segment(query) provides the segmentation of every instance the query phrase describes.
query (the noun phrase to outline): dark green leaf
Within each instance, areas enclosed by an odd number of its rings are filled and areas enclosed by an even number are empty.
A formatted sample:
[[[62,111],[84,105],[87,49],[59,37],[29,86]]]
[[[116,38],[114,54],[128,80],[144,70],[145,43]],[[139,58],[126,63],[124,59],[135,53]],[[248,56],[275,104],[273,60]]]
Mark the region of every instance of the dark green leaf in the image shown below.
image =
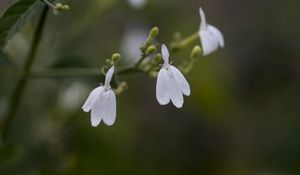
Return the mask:
[[[42,3],[40,1],[36,0],[20,0],[9,7],[4,13],[0,19],[0,49],[2,49],[3,50],[6,44],[16,33],[20,31],[22,27],[34,13]]]

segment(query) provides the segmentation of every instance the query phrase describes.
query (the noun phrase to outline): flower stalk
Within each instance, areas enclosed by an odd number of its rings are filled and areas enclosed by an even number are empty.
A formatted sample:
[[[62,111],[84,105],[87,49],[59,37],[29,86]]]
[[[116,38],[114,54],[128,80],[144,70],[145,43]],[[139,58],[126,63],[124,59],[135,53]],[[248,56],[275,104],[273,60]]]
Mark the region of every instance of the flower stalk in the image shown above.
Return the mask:
[[[176,52],[188,46],[194,42],[198,40],[199,40],[199,36],[197,31],[196,33],[194,33],[191,35],[183,39],[182,40],[171,44],[171,50],[172,52]]]

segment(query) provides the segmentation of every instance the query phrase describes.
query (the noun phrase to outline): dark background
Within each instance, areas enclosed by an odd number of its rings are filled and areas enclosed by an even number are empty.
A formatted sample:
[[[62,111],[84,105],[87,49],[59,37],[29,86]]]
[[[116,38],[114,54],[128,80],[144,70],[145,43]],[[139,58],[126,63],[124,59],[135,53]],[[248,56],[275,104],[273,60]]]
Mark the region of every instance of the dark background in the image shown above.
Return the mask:
[[[129,90],[117,98],[117,121],[113,127],[108,127],[102,124],[97,128],[91,128],[89,114],[82,112],[81,107],[90,91],[101,82],[98,77],[32,78],[27,87],[19,109],[9,133],[9,143],[0,150],[0,175],[7,175],[64,175],[68,174],[77,175],[115,174],[172,175],[205,174],[210,175],[300,175],[300,60],[299,56],[300,0],[253,0],[249,1],[231,0],[224,1],[218,0],[205,1],[191,0],[151,0],[141,9],[134,9],[125,0],[93,0],[85,1],[69,0],[70,11],[57,15],[50,14],[39,51],[33,69],[38,70],[51,67],[62,67],[99,68],[112,53],[120,52],[124,55],[123,64],[128,64],[134,60],[129,58],[128,40],[143,38],[153,26],[159,26],[161,33],[156,41],[169,44],[175,32],[179,31],[184,38],[198,30],[200,22],[198,11],[200,5],[204,8],[209,22],[221,29],[225,37],[226,47],[209,56],[200,58],[193,70],[187,77],[192,89],[192,96],[185,98],[184,109],[178,110],[173,106],[160,106],[155,99],[155,81],[144,75],[137,74],[120,77],[128,82]],[[17,65],[22,65],[27,53],[38,15],[7,45],[6,52]],[[16,70],[1,62],[0,67],[0,117],[6,112],[8,98],[15,84]],[[171,57],[175,65],[188,57],[193,45]],[[6,0],[0,0],[0,13],[11,3]]]

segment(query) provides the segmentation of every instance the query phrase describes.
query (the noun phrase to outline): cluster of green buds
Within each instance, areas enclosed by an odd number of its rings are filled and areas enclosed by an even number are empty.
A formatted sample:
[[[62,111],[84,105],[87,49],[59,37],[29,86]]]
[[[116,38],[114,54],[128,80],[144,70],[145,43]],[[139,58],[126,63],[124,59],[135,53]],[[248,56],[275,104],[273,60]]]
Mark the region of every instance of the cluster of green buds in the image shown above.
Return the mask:
[[[159,69],[158,68],[159,64],[161,63],[162,57],[160,53],[157,53],[158,47],[160,47],[161,46],[157,43],[154,43],[156,37],[158,36],[159,32],[159,28],[157,27],[153,27],[149,33],[149,35],[145,43],[140,46],[140,50],[142,54],[144,59],[141,61],[138,68],[142,71],[146,73],[148,73],[151,78],[155,78]]]
[[[104,75],[106,74],[106,73],[109,69],[111,67],[118,64],[121,59],[121,55],[119,53],[115,53],[110,57],[112,58],[107,58],[104,65],[102,66],[101,70]]]
[[[152,44],[156,37],[158,36],[159,32],[159,28],[157,27],[153,27],[150,32],[148,37],[145,43],[140,46],[140,51],[141,49],[142,54],[149,55],[150,55],[156,52],[156,46]]]
[[[59,13],[64,11],[68,11],[70,7],[68,6],[70,5],[60,3],[56,3],[53,10],[54,14],[59,14]]]
[[[145,43],[141,45],[140,49],[144,59],[140,59],[142,60],[138,66],[140,66],[138,68],[142,71],[146,73],[148,73],[151,78],[157,78],[158,74],[158,72],[160,69],[160,65],[162,61],[162,57],[161,53],[157,53],[157,48],[161,45],[154,43],[153,43],[155,39],[159,33],[159,29],[158,27],[154,27],[150,32],[148,37]],[[202,49],[199,45],[195,45],[190,54],[190,59],[185,60],[181,65],[179,65],[180,70],[185,74],[188,74],[192,69],[196,60],[200,57],[202,53]],[[181,40],[181,34],[177,33],[175,39],[176,37],[177,42],[172,42],[175,43],[180,42]],[[176,52],[176,49],[172,51]]]
[[[60,3],[56,3],[54,4],[51,2],[47,0],[43,0],[43,2],[51,8],[53,9],[53,13],[56,15],[64,11],[68,11],[70,9],[69,5]]]
[[[119,83],[118,83],[117,87],[114,91],[116,95],[120,95],[126,91],[128,90],[128,86],[127,82],[123,81]]]

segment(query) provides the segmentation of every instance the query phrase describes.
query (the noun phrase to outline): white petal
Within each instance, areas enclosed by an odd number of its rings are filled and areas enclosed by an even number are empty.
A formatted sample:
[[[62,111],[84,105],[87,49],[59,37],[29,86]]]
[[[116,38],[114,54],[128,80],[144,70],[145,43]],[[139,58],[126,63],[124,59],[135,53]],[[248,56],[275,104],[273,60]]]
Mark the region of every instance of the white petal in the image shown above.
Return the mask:
[[[200,30],[205,30],[207,25],[206,16],[204,12],[200,6],[199,11],[200,16],[201,20],[200,25]]]
[[[158,101],[161,105],[165,105],[169,103],[170,101],[171,100],[174,105],[178,108],[180,108],[182,107],[184,102],[183,95],[180,88],[179,87],[171,70],[171,69],[162,68],[159,73],[157,81],[156,93],[156,97]]]
[[[173,74],[178,86],[183,94],[187,96],[189,96],[191,93],[190,86],[189,84],[183,75],[176,67],[172,66],[169,67]]]
[[[168,85],[169,78],[167,72],[168,71],[164,68],[162,68],[159,72],[157,79],[156,90],[156,97],[158,101],[161,105],[165,105],[169,103],[170,102],[170,98],[169,83]]]
[[[164,62],[165,65],[168,65],[169,63],[169,59],[170,55],[168,50],[165,44],[163,44],[161,49],[162,55]]]
[[[205,56],[215,51],[220,47],[222,47],[222,49],[225,45],[224,38],[220,30],[213,26],[208,24],[207,23],[205,14],[201,7],[200,6],[199,11],[201,19],[199,34],[203,51],[203,55]]]
[[[103,120],[106,125],[110,126],[114,124],[115,123],[116,115],[116,97],[113,90],[107,90],[109,91],[105,92],[105,97],[106,101],[104,102],[104,106],[103,106],[105,110],[104,111],[103,116]]]
[[[112,79],[114,72],[114,68],[116,67],[112,66],[108,71],[105,78],[105,86],[109,87],[110,85],[110,83]]]
[[[91,113],[91,123],[93,127],[97,127],[100,123],[103,117],[104,112],[105,108],[105,100],[106,100],[104,95],[105,91],[103,91],[105,90],[101,91],[100,96],[97,100],[93,107],[92,106]]]
[[[182,108],[184,102],[183,95],[180,88],[179,87],[176,81],[175,76],[169,68],[168,72],[169,71],[168,73],[169,77],[167,82],[169,86],[169,91],[171,100],[174,105],[178,108]]]
[[[214,36],[213,37],[212,33],[206,30],[202,31],[200,29],[199,33],[202,47],[203,50],[203,54],[204,56],[208,55],[218,49],[218,42]]]
[[[85,112],[89,112],[92,108],[95,103],[96,103],[97,99],[99,99],[101,92],[105,89],[101,86],[97,88],[92,91],[89,95],[87,99],[82,107],[82,108]]]
[[[209,32],[210,30],[211,32],[212,33],[214,37],[217,41],[220,47],[223,47],[221,48],[225,47],[225,43],[223,35],[219,29],[214,26],[210,25],[208,27]]]

